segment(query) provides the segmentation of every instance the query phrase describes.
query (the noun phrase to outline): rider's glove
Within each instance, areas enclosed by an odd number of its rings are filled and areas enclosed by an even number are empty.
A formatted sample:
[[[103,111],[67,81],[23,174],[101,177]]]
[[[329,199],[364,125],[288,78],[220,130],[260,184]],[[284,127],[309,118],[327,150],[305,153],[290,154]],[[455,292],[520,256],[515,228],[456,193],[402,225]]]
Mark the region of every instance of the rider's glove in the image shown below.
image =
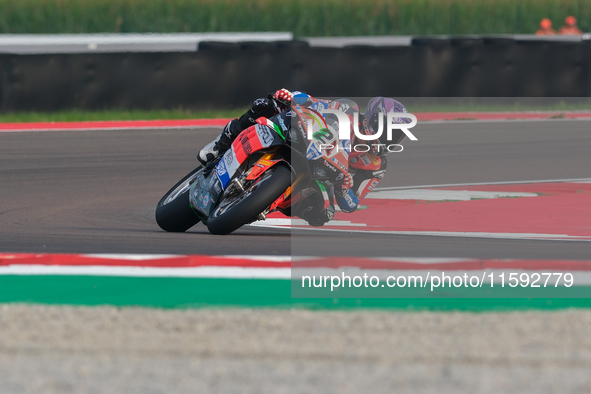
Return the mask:
[[[344,178],[335,185],[335,194],[339,197],[344,197],[353,186],[353,178],[351,174],[347,173]]]
[[[245,129],[251,126],[255,123],[257,118],[263,117],[270,118],[280,112],[277,107],[275,101],[269,98],[259,98],[253,102],[251,109],[246,113],[239,119],[241,129],[240,131]]]
[[[269,98],[274,100],[277,104],[280,109],[283,110],[287,109],[291,104],[293,99],[293,95],[289,90],[285,89],[280,89],[274,93],[270,93]]]
[[[353,186],[353,178],[351,174],[349,173],[347,173],[342,180],[338,184],[341,189],[343,189],[347,190],[352,188]]]
[[[274,93],[269,93],[268,98],[260,98],[254,101],[250,110],[240,117],[233,133],[230,139],[231,141],[242,131],[256,123],[256,120],[261,117],[270,118],[286,109],[291,105],[291,101],[293,97],[292,93],[285,89],[282,89]]]

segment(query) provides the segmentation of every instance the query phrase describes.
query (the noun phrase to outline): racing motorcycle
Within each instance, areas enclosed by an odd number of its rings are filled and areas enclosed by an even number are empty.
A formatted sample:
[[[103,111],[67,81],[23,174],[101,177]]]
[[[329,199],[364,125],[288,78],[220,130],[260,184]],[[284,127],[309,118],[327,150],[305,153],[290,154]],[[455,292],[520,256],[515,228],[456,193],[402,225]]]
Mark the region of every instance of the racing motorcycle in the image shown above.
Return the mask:
[[[183,232],[202,221],[212,234],[228,234],[247,224],[264,219],[269,213],[277,211],[290,216],[312,201],[323,201],[325,209],[331,202],[325,187],[342,179],[348,172],[349,141],[339,141],[334,125],[328,125],[326,118],[314,109],[295,105],[273,117],[257,119],[256,124],[244,130],[234,141],[230,149],[215,161],[192,171],[167,192],[158,203],[156,210],[156,221],[163,230],[171,232]],[[309,140],[307,127],[312,127],[313,138]]]

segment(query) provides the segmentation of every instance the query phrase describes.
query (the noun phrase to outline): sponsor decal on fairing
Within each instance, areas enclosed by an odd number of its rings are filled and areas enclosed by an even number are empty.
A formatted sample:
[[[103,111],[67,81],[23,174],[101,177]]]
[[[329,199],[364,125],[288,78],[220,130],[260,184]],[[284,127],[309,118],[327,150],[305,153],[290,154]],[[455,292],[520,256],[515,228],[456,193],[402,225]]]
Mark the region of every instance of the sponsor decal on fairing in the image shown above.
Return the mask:
[[[258,124],[255,125],[255,126],[257,134],[262,146],[266,148],[270,146],[273,142],[274,141],[274,137],[269,127]],[[283,127],[284,125],[282,119],[280,117],[282,125]]]
[[[224,189],[240,165],[236,157],[233,147],[231,147],[224,155],[222,159],[218,163],[216,168],[216,172],[219,179]]]

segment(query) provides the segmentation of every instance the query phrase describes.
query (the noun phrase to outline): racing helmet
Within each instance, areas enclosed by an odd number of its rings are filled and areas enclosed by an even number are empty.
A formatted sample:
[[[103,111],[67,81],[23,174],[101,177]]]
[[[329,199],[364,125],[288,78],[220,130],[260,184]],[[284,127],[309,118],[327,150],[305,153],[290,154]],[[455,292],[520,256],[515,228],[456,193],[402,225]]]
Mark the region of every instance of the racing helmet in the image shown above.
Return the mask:
[[[382,124],[385,130],[386,119],[387,113],[408,113],[408,111],[404,105],[398,101],[392,98],[382,97],[375,97],[369,100],[365,113],[364,126],[366,136],[367,135],[376,135],[379,129],[379,117],[383,114]],[[412,122],[407,118],[394,118],[393,122],[397,124],[404,124]]]
[[[350,99],[344,98],[340,98],[332,101],[334,107],[339,110],[345,113],[351,117],[352,117],[354,113],[358,113],[359,112],[359,108],[358,104],[354,101]]]

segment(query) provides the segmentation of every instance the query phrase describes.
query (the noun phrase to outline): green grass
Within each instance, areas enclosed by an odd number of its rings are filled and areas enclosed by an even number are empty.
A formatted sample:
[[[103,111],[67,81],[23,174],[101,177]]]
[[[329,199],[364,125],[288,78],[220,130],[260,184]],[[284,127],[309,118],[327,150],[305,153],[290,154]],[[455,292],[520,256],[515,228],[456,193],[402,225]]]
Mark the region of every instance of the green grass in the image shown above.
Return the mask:
[[[235,118],[241,116],[248,108],[244,108],[221,110],[185,110],[181,109],[173,110],[116,110],[94,111],[70,110],[55,112],[28,112],[0,113],[0,123],[41,122],[96,121],[125,120],[150,120]],[[460,101],[445,103],[450,100],[433,101],[429,99],[413,98],[415,99],[400,99],[407,107],[411,113],[434,112],[508,112],[531,111],[591,111],[591,101],[583,100],[569,103],[564,101],[535,104],[525,104],[518,102],[511,104],[485,104],[481,102],[473,102],[468,99]]]
[[[0,122],[5,123],[32,122],[56,122],[79,121],[98,121],[121,120],[154,120],[177,119],[197,119],[220,118],[234,118],[243,114],[247,108],[242,109],[226,110],[194,111],[188,110],[155,110],[151,111],[133,110],[119,110],[91,111],[71,110],[56,112],[28,112],[0,113]]]
[[[537,30],[540,20],[545,17],[550,18],[558,29],[568,14],[579,18],[581,29],[588,31],[591,25],[591,2],[586,0],[380,0],[371,2],[360,0],[309,0],[287,1],[263,0],[0,0],[0,33],[90,33],[113,32],[194,32],[247,31],[292,31],[297,37],[314,36],[380,35],[398,34],[402,35],[532,33]]]
[[[335,309],[345,310],[362,309],[382,309],[408,311],[426,310],[449,311],[504,311],[538,309],[591,308],[591,298],[554,298],[550,295],[542,298],[465,298],[467,294],[459,294],[457,298],[432,297],[423,292],[422,298],[292,298],[289,280],[255,279],[124,277],[106,276],[14,275],[0,275],[0,303],[27,303],[50,304],[135,306],[167,308],[247,307],[252,308],[294,308],[318,310]],[[573,296],[587,297],[590,289],[586,286],[574,290]],[[320,293],[326,294],[326,289]]]

